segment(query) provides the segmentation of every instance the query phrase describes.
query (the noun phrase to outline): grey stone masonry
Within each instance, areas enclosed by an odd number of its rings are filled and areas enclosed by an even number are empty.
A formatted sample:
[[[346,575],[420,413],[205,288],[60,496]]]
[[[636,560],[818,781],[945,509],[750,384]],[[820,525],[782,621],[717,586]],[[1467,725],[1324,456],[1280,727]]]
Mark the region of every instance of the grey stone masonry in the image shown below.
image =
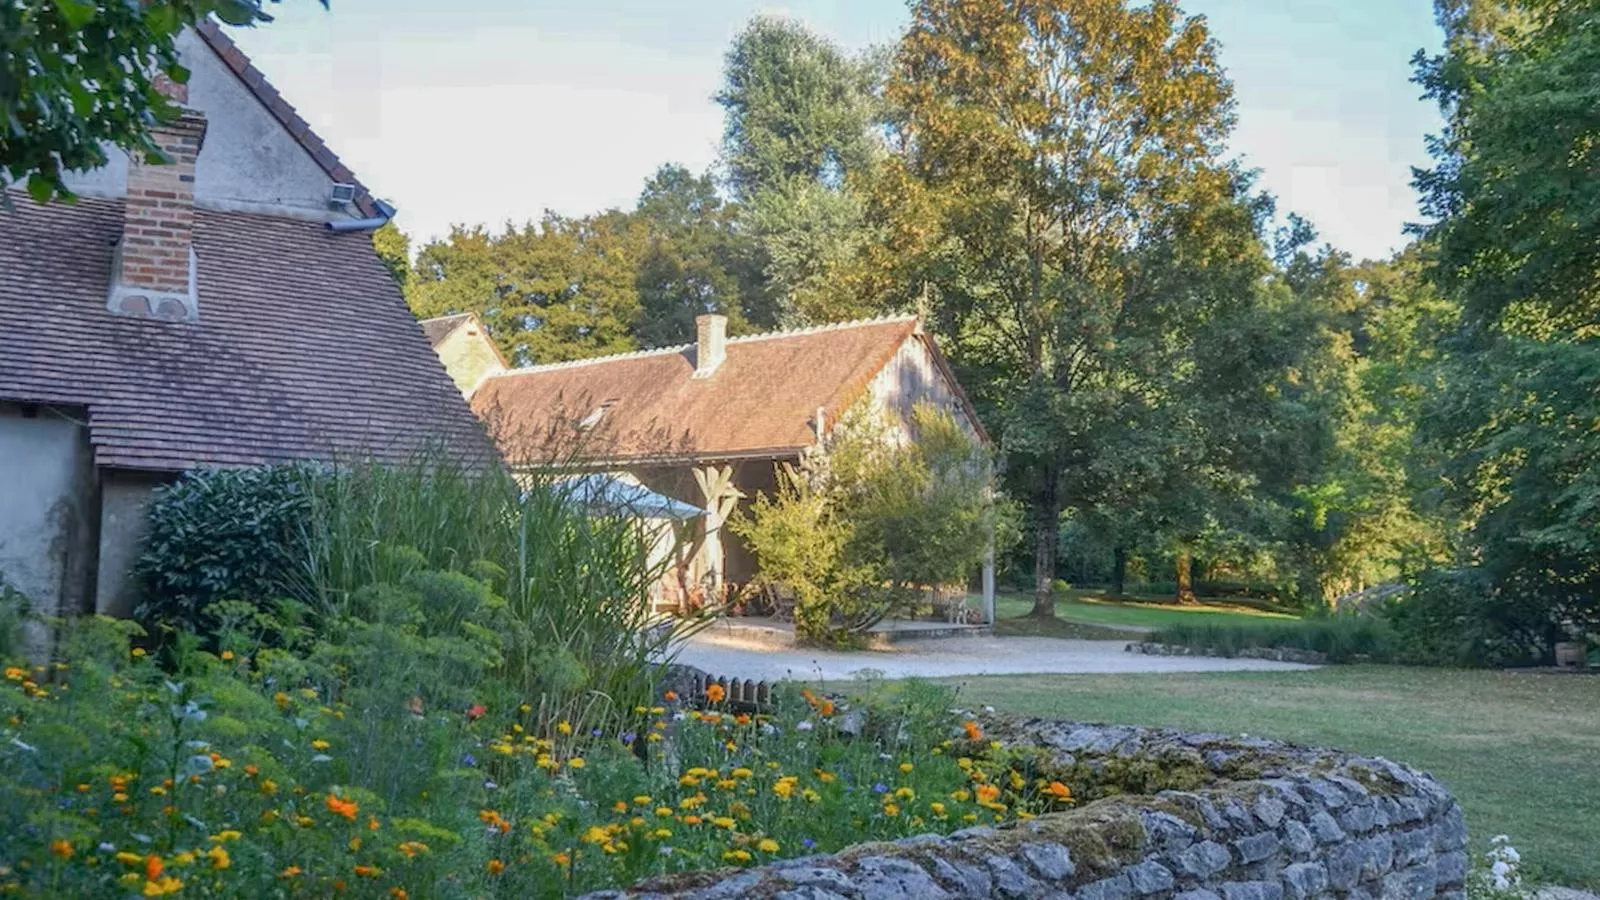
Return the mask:
[[[991,716],[982,718],[985,734],[1009,748],[1028,749],[1063,774],[1102,771],[1111,763],[1154,762],[1185,773],[1184,791],[1111,795],[1075,808],[1009,824],[851,847],[837,853],[749,868],[664,875],[622,891],[588,895],[591,900],[991,900],[1460,900],[1467,872],[1465,819],[1453,796],[1430,776],[1392,761],[1253,738]]]

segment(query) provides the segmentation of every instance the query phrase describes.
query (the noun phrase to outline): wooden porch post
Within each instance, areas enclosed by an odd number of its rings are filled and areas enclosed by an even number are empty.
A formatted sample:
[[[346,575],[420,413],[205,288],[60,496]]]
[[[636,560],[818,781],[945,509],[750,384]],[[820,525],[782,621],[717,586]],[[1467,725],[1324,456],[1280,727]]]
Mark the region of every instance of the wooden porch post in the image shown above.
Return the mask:
[[[710,589],[716,601],[721,601],[725,579],[725,557],[720,530],[731,515],[738,501],[746,495],[733,485],[733,466],[705,466],[694,469],[694,476],[701,493],[705,510],[704,523],[705,538],[702,548],[706,570],[711,582]]]

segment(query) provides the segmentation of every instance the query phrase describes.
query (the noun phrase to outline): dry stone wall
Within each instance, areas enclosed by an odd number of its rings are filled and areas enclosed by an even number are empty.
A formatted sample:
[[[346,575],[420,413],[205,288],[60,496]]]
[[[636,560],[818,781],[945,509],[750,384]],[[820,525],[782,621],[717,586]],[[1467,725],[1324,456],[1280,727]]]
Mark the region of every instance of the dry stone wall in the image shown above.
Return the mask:
[[[1065,772],[1101,774],[1108,784],[1184,784],[1184,789],[1109,796],[1063,812],[1009,825],[853,847],[837,854],[786,861],[760,868],[684,874],[644,883],[629,890],[590,895],[591,900],[673,897],[688,900],[1301,900],[1465,900],[1467,831],[1461,809],[1449,792],[1429,776],[1396,762],[1263,740],[1130,727],[996,719],[984,723],[989,735],[1015,748],[1037,748],[1042,763]]]

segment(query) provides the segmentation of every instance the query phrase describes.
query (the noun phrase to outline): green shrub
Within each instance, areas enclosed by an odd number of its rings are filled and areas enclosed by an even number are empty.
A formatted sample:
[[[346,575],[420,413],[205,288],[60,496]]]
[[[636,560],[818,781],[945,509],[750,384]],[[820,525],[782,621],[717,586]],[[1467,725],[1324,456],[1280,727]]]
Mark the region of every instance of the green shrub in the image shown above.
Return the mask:
[[[31,601],[0,573],[0,658],[21,654],[24,638],[23,627],[31,612]]]
[[[1330,662],[1338,663],[1362,661],[1391,662],[1398,659],[1398,637],[1385,620],[1377,617],[1340,616],[1306,619],[1295,622],[1248,624],[1188,623],[1169,626],[1150,634],[1148,641],[1207,650],[1229,658],[1248,648],[1299,649],[1323,653]]]
[[[174,483],[157,491],[149,507],[147,535],[134,574],[140,597],[135,610],[136,618],[152,630],[170,628],[209,631],[213,624],[205,621],[204,611],[221,601],[238,600],[262,604],[288,592],[296,569],[305,556],[301,524],[309,506],[304,489],[306,473],[294,467],[191,470]]]
[[[909,607],[925,587],[963,582],[986,556],[992,541],[1002,551],[1015,536],[1013,505],[993,494],[993,466],[987,450],[968,436],[948,413],[920,403],[911,416],[916,441],[902,446],[889,439],[888,423],[860,406],[841,420],[823,451],[806,455],[800,466],[781,469],[776,495],[759,497],[730,528],[747,542],[760,563],[762,584],[792,601],[797,635],[814,643],[847,644],[885,617]]]
[[[1410,591],[1387,602],[1382,611],[1398,635],[1406,661],[1424,665],[1493,666],[1525,665],[1537,662],[1553,652],[1553,644],[1565,636],[1556,624],[1563,617],[1560,611],[1547,608],[1534,597],[1522,597],[1497,590],[1491,579],[1479,569],[1424,572]]]

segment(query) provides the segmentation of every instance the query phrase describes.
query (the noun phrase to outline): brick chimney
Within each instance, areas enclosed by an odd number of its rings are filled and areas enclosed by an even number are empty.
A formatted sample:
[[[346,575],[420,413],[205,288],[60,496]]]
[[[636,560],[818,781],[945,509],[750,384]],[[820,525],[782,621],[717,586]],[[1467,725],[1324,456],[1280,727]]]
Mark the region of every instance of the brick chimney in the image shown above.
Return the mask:
[[[694,378],[703,378],[711,376],[723,363],[726,353],[726,332],[727,320],[726,316],[714,314],[697,316],[696,368]]]
[[[195,257],[192,245],[195,165],[206,131],[206,119],[202,113],[184,107],[178,117],[150,128],[151,137],[168,159],[166,163],[147,161],[138,153],[130,153],[123,232],[113,259],[113,278],[106,307],[114,313],[173,321],[196,321],[199,313],[195,282]],[[181,104],[187,100],[187,88],[158,76],[157,88]]]

